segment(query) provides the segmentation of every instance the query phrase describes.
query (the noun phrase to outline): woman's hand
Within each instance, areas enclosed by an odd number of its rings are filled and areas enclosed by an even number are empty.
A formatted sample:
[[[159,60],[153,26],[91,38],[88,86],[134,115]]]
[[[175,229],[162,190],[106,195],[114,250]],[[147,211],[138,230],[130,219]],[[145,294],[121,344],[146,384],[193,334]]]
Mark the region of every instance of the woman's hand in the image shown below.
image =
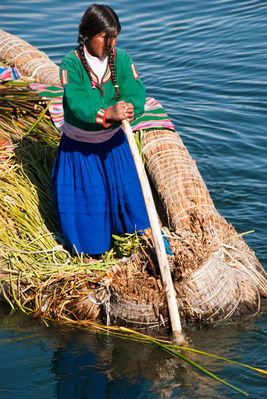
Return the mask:
[[[114,106],[110,107],[107,111],[106,119],[110,120],[119,121],[126,119],[129,123],[133,121],[134,117],[134,109],[133,104],[129,103],[126,103],[124,100],[117,102]]]

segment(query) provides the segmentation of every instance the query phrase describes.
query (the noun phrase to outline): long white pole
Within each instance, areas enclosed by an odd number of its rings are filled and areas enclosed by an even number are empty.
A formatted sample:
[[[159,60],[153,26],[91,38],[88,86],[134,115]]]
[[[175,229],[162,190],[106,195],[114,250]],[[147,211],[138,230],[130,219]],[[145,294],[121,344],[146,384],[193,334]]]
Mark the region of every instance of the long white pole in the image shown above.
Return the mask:
[[[181,324],[176,297],[167,257],[163,239],[156,209],[150,186],[148,180],[135,140],[130,124],[127,120],[123,120],[122,123],[136,167],[142,190],[150,225],[160,270],[163,283],[165,287],[169,314],[173,334],[181,333],[182,329]]]

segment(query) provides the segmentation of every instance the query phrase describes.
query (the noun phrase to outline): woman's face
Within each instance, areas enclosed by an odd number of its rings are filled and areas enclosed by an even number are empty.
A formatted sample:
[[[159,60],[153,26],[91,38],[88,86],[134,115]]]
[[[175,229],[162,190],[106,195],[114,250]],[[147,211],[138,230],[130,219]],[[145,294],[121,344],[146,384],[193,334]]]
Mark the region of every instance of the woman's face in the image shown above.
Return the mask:
[[[117,30],[112,37],[109,39],[107,45],[107,49],[106,46],[106,32],[102,32],[92,37],[90,41],[86,43],[86,47],[89,53],[93,56],[101,58],[105,58],[115,46],[116,44],[118,32],[117,34]]]

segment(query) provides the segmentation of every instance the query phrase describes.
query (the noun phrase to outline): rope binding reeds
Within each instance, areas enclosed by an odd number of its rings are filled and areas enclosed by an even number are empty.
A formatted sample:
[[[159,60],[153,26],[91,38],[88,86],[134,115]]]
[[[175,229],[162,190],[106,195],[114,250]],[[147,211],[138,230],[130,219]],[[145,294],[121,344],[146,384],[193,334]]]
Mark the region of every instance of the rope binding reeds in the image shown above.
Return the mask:
[[[5,61],[6,63],[16,67],[22,74],[22,79],[30,81],[37,81],[41,83],[48,83],[52,85],[56,85],[60,84],[59,73],[59,67],[55,65],[47,55],[22,39],[0,29],[0,60]]]

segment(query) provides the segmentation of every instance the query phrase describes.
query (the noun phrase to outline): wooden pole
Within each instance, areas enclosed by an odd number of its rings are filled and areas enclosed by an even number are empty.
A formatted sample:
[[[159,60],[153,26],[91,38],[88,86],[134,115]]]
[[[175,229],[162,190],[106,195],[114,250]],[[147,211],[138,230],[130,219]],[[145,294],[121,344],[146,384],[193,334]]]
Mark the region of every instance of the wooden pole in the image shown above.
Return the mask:
[[[163,239],[157,213],[148,179],[136,143],[130,124],[127,120],[123,120],[122,123],[130,148],[133,157],[140,182],[147,211],[157,256],[162,279],[164,285],[166,290],[166,294],[171,325],[173,334],[180,334],[182,330],[176,297],[169,266]]]

